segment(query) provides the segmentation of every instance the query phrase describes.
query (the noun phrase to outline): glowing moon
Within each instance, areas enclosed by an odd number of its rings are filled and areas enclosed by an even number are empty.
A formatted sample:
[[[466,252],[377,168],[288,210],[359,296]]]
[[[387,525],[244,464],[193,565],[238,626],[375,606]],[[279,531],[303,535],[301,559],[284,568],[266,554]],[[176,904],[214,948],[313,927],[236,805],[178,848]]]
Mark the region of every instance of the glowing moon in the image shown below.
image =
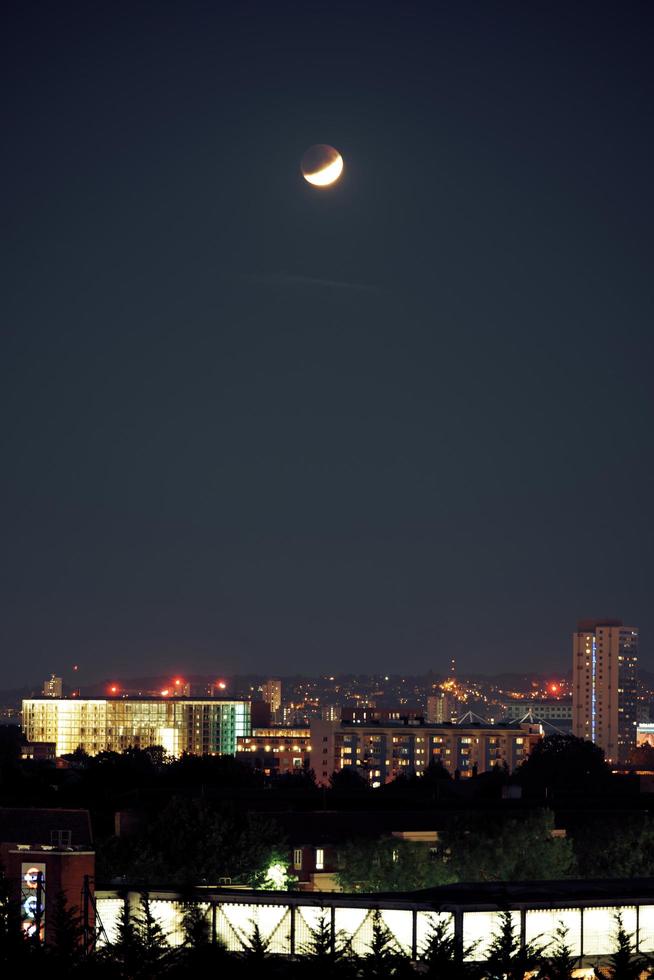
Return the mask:
[[[307,182],[315,186],[322,187],[328,186],[338,180],[342,173],[344,165],[343,159],[338,151],[334,147],[324,144],[318,144],[309,148],[303,156],[301,166],[302,175]]]

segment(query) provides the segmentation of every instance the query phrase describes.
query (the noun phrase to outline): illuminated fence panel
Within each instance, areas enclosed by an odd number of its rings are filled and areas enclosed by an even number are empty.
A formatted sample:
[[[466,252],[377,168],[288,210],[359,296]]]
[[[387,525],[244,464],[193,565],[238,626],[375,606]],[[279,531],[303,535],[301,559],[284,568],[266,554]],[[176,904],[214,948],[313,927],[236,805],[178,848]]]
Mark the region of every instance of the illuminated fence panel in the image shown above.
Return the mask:
[[[268,937],[269,941],[269,949],[271,953],[289,954],[291,951],[291,919],[292,913],[289,907]]]
[[[183,921],[185,910],[183,903],[167,900],[150,900],[150,909],[152,914],[161,927],[168,942],[173,946],[181,945],[184,941]],[[208,911],[208,903],[194,903],[198,907]]]
[[[227,950],[231,952],[237,952],[243,949],[242,937],[249,935],[251,928],[251,906],[241,905],[218,905],[216,909],[216,930],[217,938],[224,943]]]
[[[230,951],[239,951],[248,946],[253,934],[255,925],[258,926],[263,941],[270,940],[270,952],[290,952],[290,915],[289,906],[228,903],[217,907],[217,934]],[[278,929],[286,918],[286,931]]]
[[[399,948],[406,953],[411,954],[413,941],[413,913],[409,910],[392,910],[386,909],[381,911],[381,917],[383,922],[391,932]]]
[[[312,943],[312,936],[318,929],[322,919],[331,930],[331,909],[311,906],[299,906],[296,908],[295,923],[295,951],[300,954]]]
[[[472,961],[484,959],[487,955],[494,938],[500,927],[502,914],[498,912],[465,912],[463,916],[463,944],[464,950],[473,947],[466,959]],[[520,935],[520,913],[512,910],[511,915],[516,935]]]
[[[618,907],[588,908],[583,910],[583,952],[585,956],[611,953],[615,948],[615,942],[617,929],[616,912],[621,911],[623,928],[630,934],[636,934],[637,918],[635,907],[626,907],[616,908]]]
[[[365,913],[361,921],[361,924],[357,930],[352,933],[352,952],[357,956],[364,956],[370,952],[370,945],[372,942],[372,923],[373,909],[362,909]]]
[[[118,924],[121,911],[124,905],[124,900],[119,898],[99,898],[96,903],[97,913],[99,920],[98,926],[102,927],[99,934],[98,943],[100,946],[104,945],[108,942],[112,943],[116,941]]]
[[[654,906],[649,905],[647,906],[641,906],[639,910],[639,950],[642,952],[650,952],[654,951]]]
[[[194,903],[203,910],[210,928],[215,910],[216,935],[229,951],[240,952],[251,943],[255,925],[272,953],[290,954],[292,933],[296,954],[305,952],[322,919],[330,930],[333,918],[335,936],[349,944],[355,956],[365,956],[370,952],[376,908],[371,905],[330,905],[322,907],[295,896],[277,905],[272,897],[262,902],[223,900],[220,896],[213,906],[205,900]],[[635,941],[637,928],[640,950],[645,953],[654,952],[654,904],[642,906],[612,906],[583,908],[574,905],[563,908],[525,909],[524,941],[543,947],[550,953],[559,925],[568,931],[565,940],[574,957],[582,956],[592,963],[595,956],[604,956],[614,951],[617,929],[616,913],[620,912],[624,929]],[[424,908],[405,908],[379,909],[380,922],[390,931],[397,947],[411,955],[415,941],[418,956],[424,952],[435,926],[444,922],[447,935],[454,935],[455,915],[451,912],[439,912]],[[463,950],[473,947],[467,958],[471,962],[485,959],[502,923],[502,911],[461,911]],[[172,946],[183,942],[183,918],[186,905],[176,893],[165,893],[150,902],[151,911]],[[97,895],[99,946],[116,941],[118,924],[124,902],[115,891]],[[520,912],[514,908],[510,913],[516,939],[520,937]],[[138,893],[132,891],[128,897],[134,913],[139,914]]]
[[[451,937],[454,933],[454,916],[450,913],[439,913],[423,911],[418,911],[416,921],[416,943],[418,955],[424,952],[435,927],[441,922],[446,922],[446,936]]]
[[[565,941],[574,956],[581,956],[581,910],[564,909],[527,910],[526,914],[525,941],[544,948],[548,953],[552,951],[552,946],[556,941],[556,931],[561,926],[567,930]]]
[[[337,908],[334,910],[335,932],[343,941],[353,942],[354,938],[364,926],[365,921],[369,914],[369,910],[364,908]]]

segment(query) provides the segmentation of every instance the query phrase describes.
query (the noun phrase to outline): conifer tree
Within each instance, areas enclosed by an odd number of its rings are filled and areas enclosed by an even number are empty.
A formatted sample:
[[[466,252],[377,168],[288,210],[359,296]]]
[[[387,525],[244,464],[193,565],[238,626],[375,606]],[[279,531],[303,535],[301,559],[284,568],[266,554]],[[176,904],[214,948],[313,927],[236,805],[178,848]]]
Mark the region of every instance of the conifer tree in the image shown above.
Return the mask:
[[[624,926],[621,912],[617,912],[615,917],[616,929],[614,936],[615,949],[604,966],[595,968],[595,974],[598,980],[638,980],[641,974],[650,972],[652,964],[644,957],[639,954],[633,941],[633,935],[628,933]]]
[[[80,966],[85,957],[84,940],[84,931],[79,909],[75,906],[70,906],[67,902],[65,893],[60,891],[55,897],[51,914],[52,920],[49,926],[50,944],[47,949],[48,958],[58,972],[71,971]]]
[[[447,921],[441,919],[433,925],[424,947],[420,952],[420,961],[424,971],[423,975],[434,980],[472,980],[478,972],[477,965],[469,960],[475,948],[476,944],[470,946],[463,950],[459,947],[452,930]]]
[[[20,913],[20,905],[11,895],[11,882],[0,864],[0,973],[8,973],[11,969],[16,970],[22,965],[27,965],[27,956],[31,951],[21,928]]]
[[[372,915],[372,938],[368,951],[361,960],[358,975],[366,980],[376,980],[380,978],[397,977],[408,973],[408,958],[398,945],[388,926],[384,923],[380,910],[376,908]]]
[[[141,896],[139,912],[135,919],[136,926],[140,934],[141,951],[140,955],[141,961],[138,976],[144,980],[155,980],[172,964],[173,954],[162,928],[152,914],[149,896],[144,892]]]
[[[241,963],[246,977],[252,977],[258,980],[263,976],[271,977],[276,973],[278,964],[277,959],[270,951],[270,939],[263,939],[258,923],[253,922],[250,937],[241,943],[243,948],[240,957]]]
[[[515,927],[511,913],[507,911],[501,914],[499,927],[493,938],[484,968],[484,975],[490,980],[524,980],[525,973],[539,970],[542,958],[542,948],[534,943],[528,943],[522,946],[519,934]]]
[[[221,980],[225,980],[230,964],[230,960],[223,942],[212,937],[206,909],[191,901],[184,910],[182,921],[184,936],[184,943],[176,958],[176,962],[173,971],[173,976],[199,976],[220,974]]]
[[[541,974],[545,980],[571,980],[572,974],[577,967],[579,958],[574,956],[568,940],[568,929],[560,922],[554,933],[554,944],[551,950],[543,956]]]
[[[114,941],[106,946],[103,951],[102,960],[114,964],[119,976],[128,980],[138,975],[141,959],[142,943],[139,929],[127,901],[125,901],[120,911],[116,928],[116,937]]]
[[[317,978],[324,978],[334,975],[342,976],[350,975],[353,970],[351,947],[340,934],[332,935],[331,917],[323,907],[320,912],[315,926],[310,929],[310,937],[307,943],[300,949],[302,972]]]
[[[267,958],[269,954],[270,939],[263,939],[258,923],[252,922],[253,927],[252,932],[248,940],[242,943],[243,947],[243,955],[245,959],[262,964]]]

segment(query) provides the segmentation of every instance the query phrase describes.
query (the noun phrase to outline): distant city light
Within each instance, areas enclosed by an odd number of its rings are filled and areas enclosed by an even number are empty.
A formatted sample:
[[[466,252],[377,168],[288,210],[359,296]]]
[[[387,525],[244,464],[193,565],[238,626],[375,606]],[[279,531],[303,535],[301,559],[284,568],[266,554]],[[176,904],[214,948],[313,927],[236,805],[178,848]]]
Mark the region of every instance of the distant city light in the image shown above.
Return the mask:
[[[111,684],[109,688],[109,692],[112,694],[116,694],[119,690],[118,685],[114,684]]]
[[[216,686],[221,690],[225,690],[227,685],[224,681],[218,681]]]
[[[160,696],[168,696],[170,692],[168,688],[161,690],[160,694],[162,695]]]

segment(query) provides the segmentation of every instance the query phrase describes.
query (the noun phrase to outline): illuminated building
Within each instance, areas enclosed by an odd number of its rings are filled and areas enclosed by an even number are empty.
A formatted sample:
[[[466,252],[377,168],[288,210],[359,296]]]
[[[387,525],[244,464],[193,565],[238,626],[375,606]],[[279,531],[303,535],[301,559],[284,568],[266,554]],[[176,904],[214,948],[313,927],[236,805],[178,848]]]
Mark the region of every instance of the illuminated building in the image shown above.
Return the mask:
[[[429,725],[421,718],[407,721],[331,722],[313,719],[310,726],[275,726],[253,729],[251,735],[238,738],[238,758],[269,775],[312,768],[319,784],[327,785],[332,774],[350,765],[356,765],[374,787],[378,787],[400,775],[423,774],[431,762],[440,762],[453,776],[456,772],[463,778],[490,770],[496,765],[507,765],[511,771],[526,758],[544,733],[539,723],[485,725]]]
[[[282,682],[278,679],[267,679],[262,686],[262,695],[263,701],[269,705],[272,717],[274,717],[281,707],[282,701]]]
[[[63,693],[63,681],[61,677],[58,677],[53,673],[49,679],[44,681],[42,691],[43,696],[53,698],[61,698]]]
[[[637,701],[638,630],[634,627],[624,626],[620,620],[581,621],[573,637],[573,735],[593,741],[603,749],[608,762],[613,764],[625,761],[636,741]]]
[[[166,697],[125,698],[121,697],[59,699],[37,698],[23,700],[23,728],[28,742],[55,743],[57,757],[80,748],[90,755],[103,751],[122,751],[131,747],[143,749],[160,745],[174,758],[185,752],[192,754],[235,754],[238,737],[250,733],[250,701],[218,699],[193,699],[172,696]]]
[[[547,730],[556,729],[567,734],[572,731],[573,709],[571,700],[526,700],[510,701],[505,705],[505,718],[513,720],[531,719],[544,725]]]
[[[336,721],[340,720],[342,713],[342,709],[340,705],[334,704],[328,704],[330,705],[323,706],[321,710],[321,718],[325,721]]]
[[[452,696],[446,692],[442,691],[437,694],[434,694],[427,697],[426,708],[426,720],[431,723],[441,723],[453,721],[454,707]]]
[[[452,774],[457,773],[463,778],[490,770],[496,765],[507,765],[511,771],[528,756],[543,734],[541,725],[533,723],[498,725],[454,725],[450,724],[432,725],[421,723],[338,724],[315,720],[311,724],[311,765],[319,784],[327,784],[332,773],[348,766],[356,766],[366,776],[373,787],[381,786],[400,775],[423,774],[431,763],[440,763]]]
[[[647,745],[654,747],[654,724],[648,722],[638,724],[636,732],[636,746],[641,747]]]
[[[267,775],[274,775],[300,771],[310,766],[311,737],[309,728],[292,726],[253,727],[251,735],[239,736],[237,740],[237,758],[253,766]]]
[[[417,723],[425,721],[424,710],[409,708],[379,708],[369,703],[363,703],[353,707],[343,707],[341,711],[340,720],[346,723],[369,724],[401,722],[402,723]]]
[[[57,897],[63,895],[68,906],[79,906],[85,903],[85,940],[90,943],[94,924],[92,894],[95,878],[95,852],[93,846],[89,813],[84,810],[21,808],[0,809],[0,866],[5,870],[24,932],[32,937],[38,935],[48,943],[57,942]]]
[[[534,944],[552,953],[561,925],[566,929],[566,941],[579,969],[587,969],[587,976],[595,976],[594,967],[615,950],[616,914],[621,913],[622,926],[641,955],[654,953],[654,909],[651,878],[622,880],[567,880],[523,883],[497,882],[447,885],[427,891],[379,895],[360,895],[316,894],[257,892],[203,887],[194,895],[158,889],[149,909],[174,947],[186,941],[183,919],[191,901],[205,913],[209,938],[222,944],[229,952],[240,953],[251,941],[255,927],[271,954],[297,955],[307,948],[320,919],[326,915],[332,937],[338,937],[357,957],[370,954],[376,910],[396,946],[415,961],[426,946],[435,926],[441,922],[468,962],[484,961],[502,924],[502,916],[509,911],[519,944]],[[120,914],[126,902],[137,909],[140,892],[98,888],[96,892],[97,912],[103,927],[98,945],[116,941]]]

